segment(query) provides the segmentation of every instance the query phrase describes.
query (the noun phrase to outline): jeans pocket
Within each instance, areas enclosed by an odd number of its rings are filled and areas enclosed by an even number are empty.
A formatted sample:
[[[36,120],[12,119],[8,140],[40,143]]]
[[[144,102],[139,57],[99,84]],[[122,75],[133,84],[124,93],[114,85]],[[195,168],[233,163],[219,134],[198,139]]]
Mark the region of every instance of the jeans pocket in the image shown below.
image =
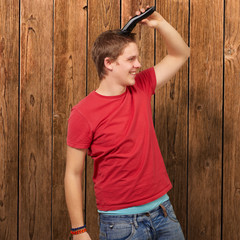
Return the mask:
[[[130,240],[133,235],[135,231],[135,229],[132,223],[126,222],[120,222],[108,223],[104,223],[102,222],[100,226],[100,240],[105,240],[103,239],[112,240]],[[102,239],[101,237],[102,235]]]
[[[100,228],[99,239],[100,240],[107,240],[106,235],[106,233],[102,232]]]
[[[175,222],[178,222],[178,220],[175,213],[172,205],[170,201],[169,200],[164,203],[163,204],[166,209],[169,219]]]

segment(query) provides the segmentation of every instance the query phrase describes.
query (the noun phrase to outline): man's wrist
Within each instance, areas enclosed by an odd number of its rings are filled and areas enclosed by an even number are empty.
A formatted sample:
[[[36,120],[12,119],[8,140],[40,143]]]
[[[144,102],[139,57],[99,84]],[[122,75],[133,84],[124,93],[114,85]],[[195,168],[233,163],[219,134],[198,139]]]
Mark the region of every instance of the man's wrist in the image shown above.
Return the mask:
[[[159,31],[161,31],[161,30],[164,26],[166,22],[167,24],[167,21],[163,18],[159,19],[158,18],[156,26],[154,28]]]

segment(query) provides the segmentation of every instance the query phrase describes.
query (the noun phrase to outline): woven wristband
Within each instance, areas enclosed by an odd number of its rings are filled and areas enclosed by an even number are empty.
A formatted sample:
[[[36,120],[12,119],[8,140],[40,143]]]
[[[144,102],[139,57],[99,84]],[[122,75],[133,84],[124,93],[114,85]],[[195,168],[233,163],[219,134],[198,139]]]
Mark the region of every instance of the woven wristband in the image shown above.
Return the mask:
[[[84,229],[73,231],[71,231],[71,233],[72,235],[76,235],[81,234],[87,231],[86,228],[82,228]]]
[[[86,225],[84,225],[84,226],[76,228],[72,228],[71,230],[71,234],[74,235],[80,234],[86,232]]]

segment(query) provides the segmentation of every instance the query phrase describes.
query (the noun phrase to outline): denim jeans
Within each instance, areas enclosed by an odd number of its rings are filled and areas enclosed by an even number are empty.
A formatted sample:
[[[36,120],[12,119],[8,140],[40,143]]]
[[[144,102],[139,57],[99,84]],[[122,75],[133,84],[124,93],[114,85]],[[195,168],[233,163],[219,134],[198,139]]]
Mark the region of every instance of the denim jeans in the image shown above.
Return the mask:
[[[138,214],[130,215],[117,215],[117,216],[102,214],[99,215],[100,223],[100,240],[164,240],[184,240],[184,236],[180,225],[177,219],[172,206],[169,200],[163,203],[158,207],[151,211],[147,213]]]

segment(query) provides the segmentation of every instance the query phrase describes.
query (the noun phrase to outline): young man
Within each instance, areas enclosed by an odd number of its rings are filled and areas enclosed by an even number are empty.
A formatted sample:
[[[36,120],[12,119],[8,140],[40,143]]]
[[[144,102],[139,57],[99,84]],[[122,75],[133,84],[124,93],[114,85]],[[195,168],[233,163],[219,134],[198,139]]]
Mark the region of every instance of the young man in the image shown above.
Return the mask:
[[[65,185],[66,199],[71,221],[73,233],[80,233],[72,236],[74,240],[90,239],[84,225],[82,207],[82,192],[81,188],[85,157],[87,153],[94,159],[94,174],[93,179],[97,205],[100,217],[100,240],[105,239],[111,240],[118,239],[168,239],[177,240],[184,239],[183,233],[174,213],[167,193],[172,187],[165,168],[159,148],[152,121],[151,106],[151,97],[155,90],[170,80],[188,58],[190,54],[190,50],[176,30],[158,13],[155,12],[141,23],[155,29],[162,35],[167,47],[168,55],[156,66],[138,73],[141,66],[138,60],[139,53],[133,35],[126,36],[120,34],[116,31],[108,31],[101,34],[94,43],[92,55],[97,68],[100,81],[99,87],[76,105],[73,109],[69,119],[67,146],[67,161],[65,179]]]

